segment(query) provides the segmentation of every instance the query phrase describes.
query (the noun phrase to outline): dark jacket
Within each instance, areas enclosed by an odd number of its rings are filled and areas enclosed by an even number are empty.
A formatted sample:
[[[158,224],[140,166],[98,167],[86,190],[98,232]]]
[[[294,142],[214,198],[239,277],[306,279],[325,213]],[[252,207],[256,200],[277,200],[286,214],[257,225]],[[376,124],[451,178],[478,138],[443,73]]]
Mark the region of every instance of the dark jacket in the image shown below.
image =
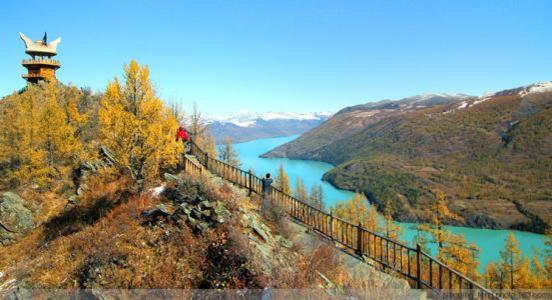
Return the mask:
[[[272,184],[273,180],[272,178],[268,178],[264,177],[263,179],[262,177],[262,187],[263,193],[268,193],[270,192],[270,188]]]

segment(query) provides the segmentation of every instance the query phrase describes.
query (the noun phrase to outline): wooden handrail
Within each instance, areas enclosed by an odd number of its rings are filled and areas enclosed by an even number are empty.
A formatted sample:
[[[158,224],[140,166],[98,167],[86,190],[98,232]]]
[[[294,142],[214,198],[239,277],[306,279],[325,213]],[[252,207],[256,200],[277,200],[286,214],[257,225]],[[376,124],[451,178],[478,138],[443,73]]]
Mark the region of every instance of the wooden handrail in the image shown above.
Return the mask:
[[[380,233],[364,228],[359,224],[355,225],[334,215],[290,195],[272,186],[270,192],[271,198],[281,201],[287,214],[293,219],[315,230],[327,238],[344,246],[352,251],[353,256],[363,261],[366,257],[382,265],[383,268],[395,271],[416,283],[417,288],[427,288],[440,291],[443,287],[442,280],[448,273],[449,289],[453,290],[453,283],[458,281],[458,289],[461,290],[464,282],[469,290],[478,290],[480,298],[500,299],[496,294],[477,283],[428,254],[422,251],[419,245],[414,248],[396,240],[387,237]],[[248,171],[246,171],[211,157],[190,139],[192,153],[205,168],[229,181],[249,190],[249,193],[263,194],[261,183],[262,179]],[[429,280],[424,279],[424,259],[429,263]],[[434,284],[433,265],[437,266],[438,284]],[[397,252],[400,258],[397,266]],[[189,137],[193,137],[193,133],[189,132]],[[320,219],[324,219],[322,227]]]

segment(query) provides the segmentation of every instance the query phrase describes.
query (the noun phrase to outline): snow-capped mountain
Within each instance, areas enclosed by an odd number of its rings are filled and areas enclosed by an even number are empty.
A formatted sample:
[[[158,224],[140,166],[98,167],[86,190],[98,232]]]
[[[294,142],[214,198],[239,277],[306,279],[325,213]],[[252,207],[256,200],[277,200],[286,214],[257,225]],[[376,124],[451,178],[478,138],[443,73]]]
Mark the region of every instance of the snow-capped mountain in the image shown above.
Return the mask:
[[[456,106],[444,112],[444,114],[450,113],[467,108],[472,107],[486,101],[494,99],[499,96],[518,95],[522,97],[534,94],[548,92],[552,92],[552,81],[548,81],[546,82],[540,82],[519,87],[511,89],[504,90],[496,92],[489,92],[485,93],[478,97],[466,98]]]
[[[310,113],[280,112],[273,112],[259,113],[243,110],[226,116],[209,118],[209,122],[213,123],[217,122],[222,123],[231,123],[241,127],[251,127],[257,125],[257,121],[286,120],[295,120],[299,121],[304,120],[324,120],[330,117],[333,114],[328,112]]]
[[[407,112],[425,108],[437,105],[455,103],[464,100],[476,97],[460,93],[440,93],[436,94],[432,93],[426,93],[396,100],[392,100],[388,99],[347,107],[336,113],[335,115],[355,111],[373,111],[384,112],[388,110],[399,110],[403,112]]]
[[[258,113],[244,110],[225,116],[213,117],[209,118],[209,126],[217,141],[221,141],[224,137],[228,136],[235,142],[243,142],[256,139],[294,135],[303,133],[317,126],[329,118],[332,114],[327,112],[313,113],[275,112]]]

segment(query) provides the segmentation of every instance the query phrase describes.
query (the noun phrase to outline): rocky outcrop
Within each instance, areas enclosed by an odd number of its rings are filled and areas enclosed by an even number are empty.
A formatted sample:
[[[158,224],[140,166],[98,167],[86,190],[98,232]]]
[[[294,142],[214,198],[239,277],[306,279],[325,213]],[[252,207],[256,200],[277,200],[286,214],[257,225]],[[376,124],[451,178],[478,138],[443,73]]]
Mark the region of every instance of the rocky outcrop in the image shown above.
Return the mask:
[[[76,195],[80,195],[87,190],[87,186],[85,182],[88,178],[90,173],[95,173],[117,165],[118,161],[114,153],[105,147],[101,145],[99,153],[99,159],[84,162],[80,164],[80,166],[73,171],[73,181],[75,188]],[[68,200],[73,204],[76,202],[76,197],[74,196]]]
[[[22,236],[35,226],[32,213],[27,207],[25,207],[23,199],[16,194],[11,192],[5,192],[0,198],[0,245],[6,245],[12,243],[18,238]]]
[[[163,189],[162,196],[172,201],[171,208],[162,204],[151,210],[142,212],[142,214],[146,221],[151,223],[160,218],[170,219],[177,222],[185,222],[198,232],[203,232],[209,228],[225,222],[228,218],[230,213],[228,211],[220,201],[213,201],[205,197],[206,191],[201,191],[202,185],[182,180],[180,177],[167,173],[163,175],[167,181],[174,183],[174,185]]]

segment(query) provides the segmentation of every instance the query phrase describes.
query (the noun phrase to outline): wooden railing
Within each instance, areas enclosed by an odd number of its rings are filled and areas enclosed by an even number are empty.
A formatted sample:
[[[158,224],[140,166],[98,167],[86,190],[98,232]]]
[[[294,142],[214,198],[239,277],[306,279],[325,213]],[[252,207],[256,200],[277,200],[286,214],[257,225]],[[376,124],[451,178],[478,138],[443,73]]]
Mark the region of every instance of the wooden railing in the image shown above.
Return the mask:
[[[363,261],[372,263],[391,273],[400,274],[412,283],[417,288],[428,288],[434,290],[440,296],[451,296],[472,299],[500,299],[499,297],[481,285],[449,267],[430,255],[422,251],[419,245],[414,248],[403,243],[389,238],[379,233],[363,228],[362,224],[354,224],[333,215],[285,193],[277,188],[271,187],[270,194],[270,199],[272,203],[284,209],[291,218],[307,226],[321,235],[340,245],[353,256]],[[261,179],[250,172],[241,169],[211,157],[191,140],[191,151],[202,165],[211,172],[235,184],[248,190],[250,194],[263,195]]]
[[[183,168],[187,173],[198,176],[202,174],[203,172],[203,166],[197,163],[188,157],[188,155],[184,155]]]

